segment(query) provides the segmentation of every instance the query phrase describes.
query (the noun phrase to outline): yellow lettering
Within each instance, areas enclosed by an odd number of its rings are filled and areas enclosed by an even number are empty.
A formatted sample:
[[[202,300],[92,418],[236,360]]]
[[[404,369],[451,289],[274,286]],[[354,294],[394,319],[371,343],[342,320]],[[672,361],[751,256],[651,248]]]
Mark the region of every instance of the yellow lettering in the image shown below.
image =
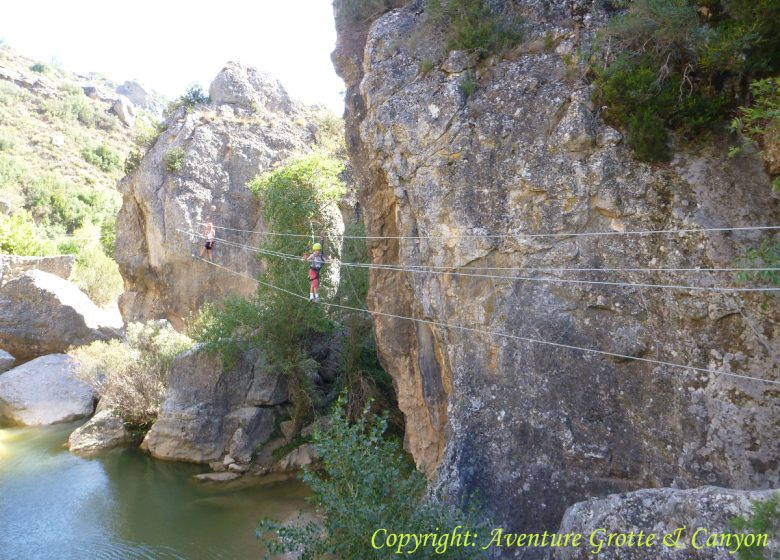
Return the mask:
[[[375,531],[372,536],[371,543],[372,547],[376,550],[378,550],[384,547],[385,545],[383,544],[379,546],[376,543],[376,538],[379,533],[382,532],[386,535],[388,530],[380,528]]]
[[[489,543],[481,547],[482,551],[494,545],[500,547],[502,546],[501,542],[502,530],[501,528],[496,528],[491,531],[492,536]]]
[[[604,536],[597,540],[596,534],[601,533],[606,536],[606,529],[601,528],[595,530],[591,533],[589,541],[591,546],[594,547],[591,551],[594,554],[598,554],[602,549],[604,545]]]

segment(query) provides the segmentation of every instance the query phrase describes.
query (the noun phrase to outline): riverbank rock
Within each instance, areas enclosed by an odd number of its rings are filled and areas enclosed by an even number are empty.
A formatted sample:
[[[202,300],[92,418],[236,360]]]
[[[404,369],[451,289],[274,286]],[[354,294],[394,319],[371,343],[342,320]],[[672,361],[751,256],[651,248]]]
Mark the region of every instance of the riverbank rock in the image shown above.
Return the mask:
[[[470,60],[448,60],[446,28],[431,21],[427,2],[413,2],[358,23],[346,9],[337,11],[338,43],[332,59],[346,83],[346,137],[368,237],[372,263],[406,270],[371,269],[367,307],[373,311],[378,353],[394,384],[405,419],[405,446],[442,491],[455,501],[476,491],[496,524],[528,530],[555,529],[567,507],[586,498],[651,487],[715,485],[745,489],[780,486],[780,412],[776,387],[760,379],[780,380],[780,299],[697,289],[651,289],[637,284],[736,288],[733,275],[700,270],[683,275],[646,268],[725,268],[775,234],[767,231],[689,232],[676,235],[616,235],[620,232],[713,228],[780,223],[780,205],[759,157],[745,153],[729,160],[727,139],[716,135],[696,145],[673,145],[674,158],[667,166],[639,162],[628,145],[606,129],[601,108],[593,106],[584,66],[572,72],[576,49],[587,53],[598,29],[605,23],[608,2],[493,0],[486,3],[501,17],[522,19],[524,42],[503,55],[489,56],[472,68]],[[542,47],[545,37],[560,37],[558,53]],[[526,271],[518,274],[486,274],[484,268]],[[573,275],[572,268],[614,270]],[[673,367],[653,360],[700,368]]]
[[[707,486],[686,490],[668,488],[640,490],[624,494],[616,494],[575,504],[567,509],[558,533],[581,533],[586,538],[600,528],[609,533],[653,533],[657,535],[670,534],[684,526],[679,542],[680,548],[665,546],[660,542],[650,547],[604,547],[597,556],[606,560],[678,560],[688,558],[700,560],[718,560],[735,556],[736,538],[731,538],[732,550],[719,546],[705,546],[708,536],[714,533],[728,534],[737,532],[730,527],[730,520],[737,516],[748,517],[752,515],[752,502],[768,500],[777,490],[742,491]],[[586,541],[583,546],[575,548],[553,548],[552,559],[557,560],[590,560],[595,557]],[[770,545],[764,552],[767,558],[772,557],[772,551],[780,551],[780,542],[769,538]]]
[[[87,422],[72,432],[68,440],[68,447],[71,452],[82,454],[87,454],[124,445],[130,442],[131,438],[122,420],[114,411],[105,409],[98,412]]]
[[[309,465],[318,458],[314,448],[311,444],[305,444],[298,447],[279,460],[271,469],[274,472],[291,472],[299,470],[304,466]]]
[[[54,354],[37,358],[0,375],[0,422],[26,426],[40,426],[77,420],[91,415],[94,411],[96,395],[92,388],[74,376],[72,359],[64,354]]]
[[[138,167],[120,182],[123,201],[117,220],[116,256],[127,290],[120,298],[120,308],[126,322],[166,318],[178,329],[183,327],[183,318],[194,313],[206,302],[221,302],[226,295],[247,296],[255,292],[256,284],[252,279],[262,271],[252,253],[221,241],[256,247],[262,237],[253,231],[264,231],[259,202],[246,186],[247,182],[292,155],[310,152],[315,142],[317,126],[312,111],[291,100],[277,81],[259,72],[231,63],[214,80],[211,103],[177,111],[166,120],[166,129],[142,159]],[[217,228],[217,242],[213,253],[216,263],[244,276],[237,275],[193,258],[203,246],[204,223],[210,216]],[[166,157],[175,150],[183,150],[183,161],[177,169],[166,164]]]
[[[121,335],[121,322],[111,319],[111,315],[98,308],[87,296],[72,283],[52,274],[38,270],[32,270],[5,284],[0,290],[0,346],[20,360],[28,360],[39,356],[66,351],[69,347],[87,344],[96,340],[107,340]]]
[[[209,463],[221,458],[225,453],[242,462],[249,462],[254,449],[268,439],[274,427],[274,413],[271,408],[251,406],[246,402],[250,389],[257,380],[268,377],[264,361],[253,353],[245,354],[231,369],[226,369],[218,356],[208,355],[197,346],[176,358],[170,369],[166,394],[158,419],[146,437],[145,444],[152,456],[163,459],[202,463]]]
[[[75,256],[71,255],[49,256],[45,257],[29,256],[3,255],[0,259],[0,266],[2,266],[1,276],[3,284],[22,275],[28,271],[33,270],[38,270],[52,274],[67,280],[70,276],[75,262]]]

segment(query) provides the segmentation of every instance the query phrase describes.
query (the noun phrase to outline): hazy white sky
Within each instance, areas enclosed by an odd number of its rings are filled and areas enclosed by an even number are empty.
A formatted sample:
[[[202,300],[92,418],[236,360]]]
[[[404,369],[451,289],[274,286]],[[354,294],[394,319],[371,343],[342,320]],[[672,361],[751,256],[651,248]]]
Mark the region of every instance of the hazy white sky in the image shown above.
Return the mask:
[[[292,96],[308,104],[323,103],[341,116],[343,83],[336,75],[329,57],[335,45],[335,32],[330,0],[220,0],[201,3],[176,0],[136,0],[125,2],[112,2],[89,0],[3,0],[0,9],[0,37],[21,54],[47,62],[54,57],[65,69],[81,73],[98,71],[119,84],[127,79],[135,79],[171,98],[178,97],[193,83],[199,83],[206,90],[226,61],[233,60],[267,71],[282,81]]]

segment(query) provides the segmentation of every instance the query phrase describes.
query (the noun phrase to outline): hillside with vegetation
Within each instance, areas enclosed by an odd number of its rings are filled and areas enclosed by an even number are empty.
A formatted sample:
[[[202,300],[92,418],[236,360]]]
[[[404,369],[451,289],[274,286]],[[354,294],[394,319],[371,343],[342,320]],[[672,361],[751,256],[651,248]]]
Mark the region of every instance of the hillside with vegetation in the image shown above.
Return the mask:
[[[115,184],[124,173],[125,160],[137,137],[147,135],[157,118],[140,108],[134,114],[114,108],[120,98],[115,85],[99,75],[79,76],[53,64],[32,60],[16,52],[8,44],[0,47],[0,227],[3,233],[0,243],[0,252],[15,255],[39,255],[72,254],[77,257],[72,279],[95,301],[102,305],[114,301],[123,287],[113,256],[115,217],[122,203]]]

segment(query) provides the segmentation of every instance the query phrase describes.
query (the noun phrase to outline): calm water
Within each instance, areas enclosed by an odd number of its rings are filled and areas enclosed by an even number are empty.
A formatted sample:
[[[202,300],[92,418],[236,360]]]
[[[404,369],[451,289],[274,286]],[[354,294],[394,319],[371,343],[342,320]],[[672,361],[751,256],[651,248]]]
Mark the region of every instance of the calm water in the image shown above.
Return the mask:
[[[266,515],[281,520],[294,519],[300,509],[308,509],[304,499],[310,492],[300,481],[263,479],[253,477],[226,484],[204,483],[191,479],[191,475],[204,471],[203,467],[154,461],[136,450],[120,449],[109,451],[95,458],[82,458],[70,454],[63,446],[74,425],[37,429],[0,429],[0,560],[59,560],[136,559],[237,560],[261,558],[262,547],[253,535],[257,520]]]

